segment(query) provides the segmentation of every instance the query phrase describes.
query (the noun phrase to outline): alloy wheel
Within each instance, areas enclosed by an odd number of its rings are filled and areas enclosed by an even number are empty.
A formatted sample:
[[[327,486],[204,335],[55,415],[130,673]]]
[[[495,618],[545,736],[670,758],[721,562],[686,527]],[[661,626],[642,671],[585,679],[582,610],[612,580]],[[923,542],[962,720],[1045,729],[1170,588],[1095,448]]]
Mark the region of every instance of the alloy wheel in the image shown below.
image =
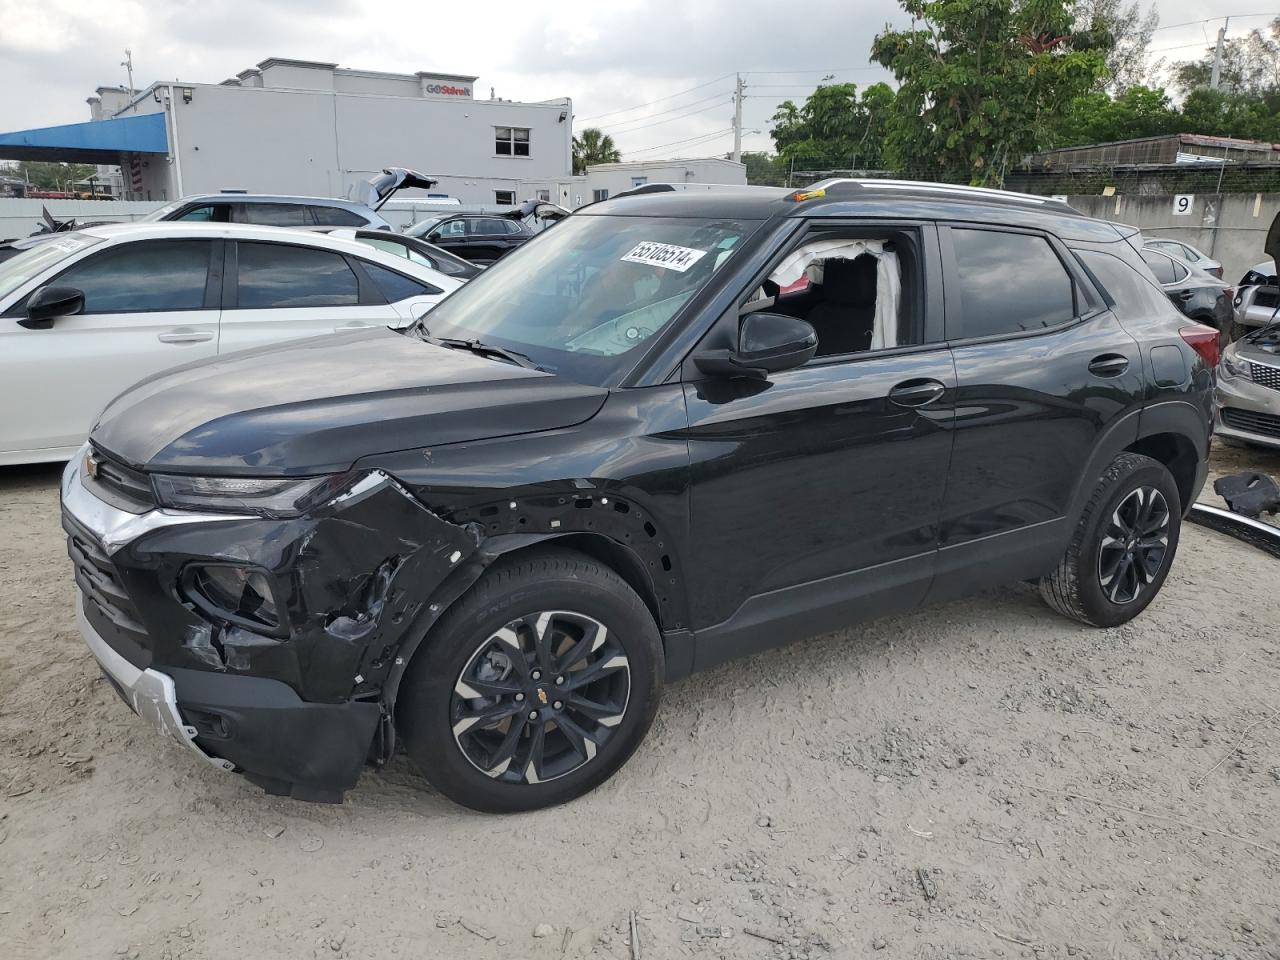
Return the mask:
[[[568,775],[593,760],[624,718],[630,692],[630,665],[624,649],[599,620],[572,611],[541,611],[506,623],[480,644],[457,678],[450,704],[450,720],[455,741],[468,762],[488,776],[502,782],[536,784]]]
[[[1114,604],[1126,604],[1136,599],[1157,577],[1168,555],[1170,512],[1163,494],[1153,487],[1139,487],[1124,497],[1114,511],[1105,530],[1099,547],[1098,568],[1099,582],[1107,599]]]

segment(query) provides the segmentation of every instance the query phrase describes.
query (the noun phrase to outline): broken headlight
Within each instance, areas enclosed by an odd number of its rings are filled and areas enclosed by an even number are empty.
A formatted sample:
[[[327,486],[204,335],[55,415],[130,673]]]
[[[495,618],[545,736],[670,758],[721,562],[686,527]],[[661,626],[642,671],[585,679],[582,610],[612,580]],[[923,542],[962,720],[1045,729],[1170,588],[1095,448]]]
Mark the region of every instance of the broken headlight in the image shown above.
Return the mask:
[[[272,518],[287,518],[299,516],[310,508],[327,501],[349,484],[353,477],[348,475],[301,478],[251,478],[154,475],[152,484],[158,502],[165,507],[194,510],[250,514]]]
[[[182,579],[183,593],[200,608],[217,618],[258,631],[275,632],[281,629],[282,623],[278,606],[268,575],[262,570],[231,565],[211,564],[187,567]]]
[[[1220,371],[1226,374],[1228,379],[1236,377],[1250,377],[1250,372],[1246,361],[1241,360],[1234,350],[1229,348],[1223,355],[1220,365]]]

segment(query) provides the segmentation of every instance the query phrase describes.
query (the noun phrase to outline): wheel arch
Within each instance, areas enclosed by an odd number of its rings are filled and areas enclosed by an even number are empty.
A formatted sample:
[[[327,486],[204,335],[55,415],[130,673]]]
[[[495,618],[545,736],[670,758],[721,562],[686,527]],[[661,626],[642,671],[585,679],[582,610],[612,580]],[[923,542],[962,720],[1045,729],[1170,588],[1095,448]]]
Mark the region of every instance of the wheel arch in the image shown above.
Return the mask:
[[[1178,490],[1184,515],[1198,494],[1197,478],[1200,462],[1194,445],[1189,437],[1180,432],[1162,432],[1143,436],[1126,447],[1126,451],[1144,455],[1164,465],[1170,471]]]

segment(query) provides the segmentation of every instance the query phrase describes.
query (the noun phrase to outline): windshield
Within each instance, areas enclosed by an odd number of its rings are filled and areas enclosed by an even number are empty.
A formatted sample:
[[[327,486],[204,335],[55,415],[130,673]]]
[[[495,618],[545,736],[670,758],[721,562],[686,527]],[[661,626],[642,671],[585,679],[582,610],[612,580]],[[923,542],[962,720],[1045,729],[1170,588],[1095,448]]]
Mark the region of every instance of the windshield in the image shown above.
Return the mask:
[[[78,232],[73,232],[39,244],[11,258],[0,263],[0,299],[6,296],[49,268],[89,247],[102,242],[101,238]]]
[[[636,362],[639,352],[677,316],[683,306],[706,285],[759,223],[755,221],[606,216],[572,216],[502,259],[433,309],[424,320],[431,336],[482,342],[524,354],[544,369],[587,383],[604,383]]]
[[[444,219],[444,217],[432,217],[420,221],[414,224],[404,232],[408,235],[421,238],[433,228],[433,227]]]
[[[140,218],[138,222],[159,222],[163,221],[186,202],[182,199],[179,199],[153,211],[145,216]]]

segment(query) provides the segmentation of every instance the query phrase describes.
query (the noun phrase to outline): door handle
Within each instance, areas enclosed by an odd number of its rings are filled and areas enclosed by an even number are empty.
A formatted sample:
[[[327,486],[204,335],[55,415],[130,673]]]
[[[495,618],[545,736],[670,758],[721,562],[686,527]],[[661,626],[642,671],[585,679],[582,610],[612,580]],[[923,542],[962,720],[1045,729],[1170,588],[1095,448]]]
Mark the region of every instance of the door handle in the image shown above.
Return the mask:
[[[1185,302],[1191,300],[1195,294],[1190,290],[1182,290],[1177,294],[1177,298],[1181,301]]]
[[[1129,360],[1121,354],[1104,354],[1093,359],[1088,366],[1089,371],[1097,377],[1115,377],[1124,373],[1129,365]]]
[[[939,399],[945,392],[946,388],[941,382],[931,379],[913,379],[898,384],[889,391],[888,398],[894,404],[905,407],[921,407],[929,404]]]
[[[161,343],[178,344],[207,342],[213,339],[214,332],[206,330],[196,330],[188,328],[180,328],[158,334],[157,338]]]
[[[350,322],[333,328],[335,332],[346,332],[373,328],[384,324],[369,322]]]

